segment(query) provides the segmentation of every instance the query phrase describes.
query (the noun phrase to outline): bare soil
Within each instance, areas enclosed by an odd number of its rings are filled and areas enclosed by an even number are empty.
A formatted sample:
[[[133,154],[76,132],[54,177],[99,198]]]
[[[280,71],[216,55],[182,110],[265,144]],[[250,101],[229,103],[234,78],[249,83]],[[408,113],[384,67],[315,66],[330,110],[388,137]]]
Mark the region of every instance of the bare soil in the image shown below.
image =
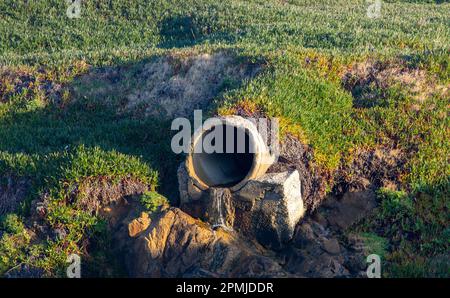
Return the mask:
[[[155,58],[148,62],[129,66],[122,66],[111,68],[94,69],[89,73],[79,78],[79,87],[75,86],[74,90],[78,97],[96,100],[100,99],[118,106],[117,113],[130,113],[134,115],[166,119],[172,119],[178,117],[192,117],[194,109],[207,110],[209,104],[225,90],[237,87],[246,80],[254,77],[261,71],[262,65],[238,58],[224,51],[211,54],[199,54],[175,53]]]
[[[342,77],[342,84],[345,89],[351,92],[354,98],[354,108],[370,108],[375,106],[384,105],[387,94],[389,88],[396,86],[407,91],[418,104],[423,103],[426,99],[431,97],[436,94],[442,96],[448,96],[449,92],[449,86],[438,84],[436,79],[425,70],[411,67],[406,65],[404,61],[400,60],[383,62],[378,60],[367,60],[367,61],[355,63],[347,68]]]
[[[25,178],[16,178],[12,176],[7,176],[3,177],[0,177],[0,216],[6,214],[16,211],[20,204],[20,203],[24,201],[28,193],[30,186],[30,181]]]

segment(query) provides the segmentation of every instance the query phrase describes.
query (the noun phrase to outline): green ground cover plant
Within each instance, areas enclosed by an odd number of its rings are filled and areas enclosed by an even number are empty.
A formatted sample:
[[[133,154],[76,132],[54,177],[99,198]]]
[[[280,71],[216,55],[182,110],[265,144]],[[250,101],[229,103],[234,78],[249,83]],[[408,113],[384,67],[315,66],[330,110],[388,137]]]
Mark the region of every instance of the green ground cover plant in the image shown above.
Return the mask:
[[[174,1],[159,0],[142,3],[130,0],[83,2],[80,19],[67,18],[65,1],[19,1],[7,0],[0,3],[0,185],[7,186],[10,179],[27,181],[26,198],[13,210],[2,216],[0,228],[0,274],[4,275],[17,266],[26,266],[44,271],[48,276],[63,276],[67,256],[72,253],[85,253],[85,238],[98,239],[96,247],[89,251],[94,263],[103,264],[108,241],[104,219],[76,205],[83,195],[79,191],[73,199],[70,192],[92,179],[105,179],[117,184],[124,179],[132,179],[149,187],[144,200],[150,210],[163,203],[163,194],[173,206],[177,204],[176,169],[183,157],[173,154],[170,149],[170,121],[135,114],[116,113],[122,99],[121,91],[140,85],[140,68],[152,59],[172,53],[190,54],[226,51],[245,61],[264,61],[263,70],[257,77],[242,84],[227,83],[208,110],[213,114],[231,112],[236,105],[250,102],[268,115],[282,118],[285,131],[295,133],[314,150],[314,160],[321,168],[332,173],[354,157],[356,151],[390,147],[401,153],[405,160],[397,189],[380,189],[378,193],[379,209],[357,228],[389,263],[385,276],[449,276],[449,268],[442,259],[448,258],[449,232],[449,119],[448,115],[450,74],[450,4],[443,1],[383,1],[379,18],[371,19],[366,15],[367,1],[227,0]],[[35,241],[29,230],[33,201],[44,198],[48,205],[43,221],[51,229],[64,230],[65,236]],[[81,78],[119,68],[125,75],[107,85],[94,85],[100,82]],[[372,81],[354,69],[356,64],[373,66],[375,62],[383,65]],[[88,90],[106,88],[110,85],[118,87],[105,98],[94,98]],[[410,88],[406,82],[419,82]],[[334,187],[330,180],[328,190]]]

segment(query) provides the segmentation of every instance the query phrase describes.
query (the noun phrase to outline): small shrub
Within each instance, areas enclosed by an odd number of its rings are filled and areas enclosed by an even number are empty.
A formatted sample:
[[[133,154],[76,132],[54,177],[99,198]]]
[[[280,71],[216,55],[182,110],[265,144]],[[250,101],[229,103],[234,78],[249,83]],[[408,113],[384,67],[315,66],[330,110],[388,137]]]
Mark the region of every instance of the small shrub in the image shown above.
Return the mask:
[[[378,192],[378,197],[381,201],[381,216],[384,218],[388,218],[394,221],[400,220],[402,218],[411,214],[413,210],[413,206],[412,201],[405,192],[401,191],[393,191],[386,189],[380,189]]]
[[[0,229],[6,232],[0,236],[0,278],[8,270],[16,266],[21,263],[26,263],[30,259],[31,255],[26,252],[31,249],[30,242],[31,238],[29,234],[28,234],[22,221],[16,214],[7,214],[0,219]]]
[[[373,233],[362,233],[361,236],[363,239],[364,243],[366,247],[366,251],[371,254],[376,254],[383,258],[385,257],[387,250],[387,248],[388,244],[386,239],[377,235]]]
[[[23,223],[19,217],[15,214],[7,214],[0,219],[0,228],[6,232],[12,234],[18,234],[24,231],[25,228]]]
[[[140,201],[146,209],[152,212],[155,212],[160,206],[169,205],[169,203],[168,199],[154,191],[150,191],[152,192],[147,192],[143,194],[140,200]]]

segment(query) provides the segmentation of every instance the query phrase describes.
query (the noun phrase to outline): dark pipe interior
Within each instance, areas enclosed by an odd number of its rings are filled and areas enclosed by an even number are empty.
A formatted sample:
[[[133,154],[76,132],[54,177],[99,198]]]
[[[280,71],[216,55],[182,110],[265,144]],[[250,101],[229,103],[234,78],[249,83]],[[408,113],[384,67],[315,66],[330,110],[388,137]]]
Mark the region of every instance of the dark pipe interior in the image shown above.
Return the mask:
[[[219,125],[204,133],[203,138],[216,129],[222,130],[223,148],[222,153],[207,153],[205,152],[193,154],[193,165],[196,175],[206,184],[211,187],[230,187],[236,185],[244,179],[252,168],[254,158],[254,154],[250,152],[250,139],[248,133],[245,131],[245,148],[244,153],[237,153],[237,141],[238,137],[237,133],[238,129],[237,127],[233,127],[234,144],[233,153],[226,153],[226,149],[225,145],[227,142],[226,130],[227,125]]]

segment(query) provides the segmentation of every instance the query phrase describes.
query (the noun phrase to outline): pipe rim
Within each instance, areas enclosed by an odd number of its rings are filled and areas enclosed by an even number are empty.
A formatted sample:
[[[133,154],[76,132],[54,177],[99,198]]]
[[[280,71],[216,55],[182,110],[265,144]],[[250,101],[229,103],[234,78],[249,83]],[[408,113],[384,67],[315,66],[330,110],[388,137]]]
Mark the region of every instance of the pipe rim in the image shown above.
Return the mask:
[[[193,158],[193,153],[195,146],[199,140],[207,131],[211,130],[214,126],[225,125],[233,126],[239,129],[244,129],[249,138],[256,147],[253,156],[252,164],[246,176],[237,183],[228,187],[232,192],[237,191],[243,187],[248,181],[248,180],[258,178],[264,174],[272,163],[273,160],[265,144],[254,123],[240,116],[227,116],[225,117],[218,117],[213,120],[206,123],[195,132],[191,141],[189,153],[186,159],[186,168],[189,176],[197,187],[204,191],[212,187],[203,181],[196,173]],[[269,162],[263,164],[263,162],[269,160]]]

